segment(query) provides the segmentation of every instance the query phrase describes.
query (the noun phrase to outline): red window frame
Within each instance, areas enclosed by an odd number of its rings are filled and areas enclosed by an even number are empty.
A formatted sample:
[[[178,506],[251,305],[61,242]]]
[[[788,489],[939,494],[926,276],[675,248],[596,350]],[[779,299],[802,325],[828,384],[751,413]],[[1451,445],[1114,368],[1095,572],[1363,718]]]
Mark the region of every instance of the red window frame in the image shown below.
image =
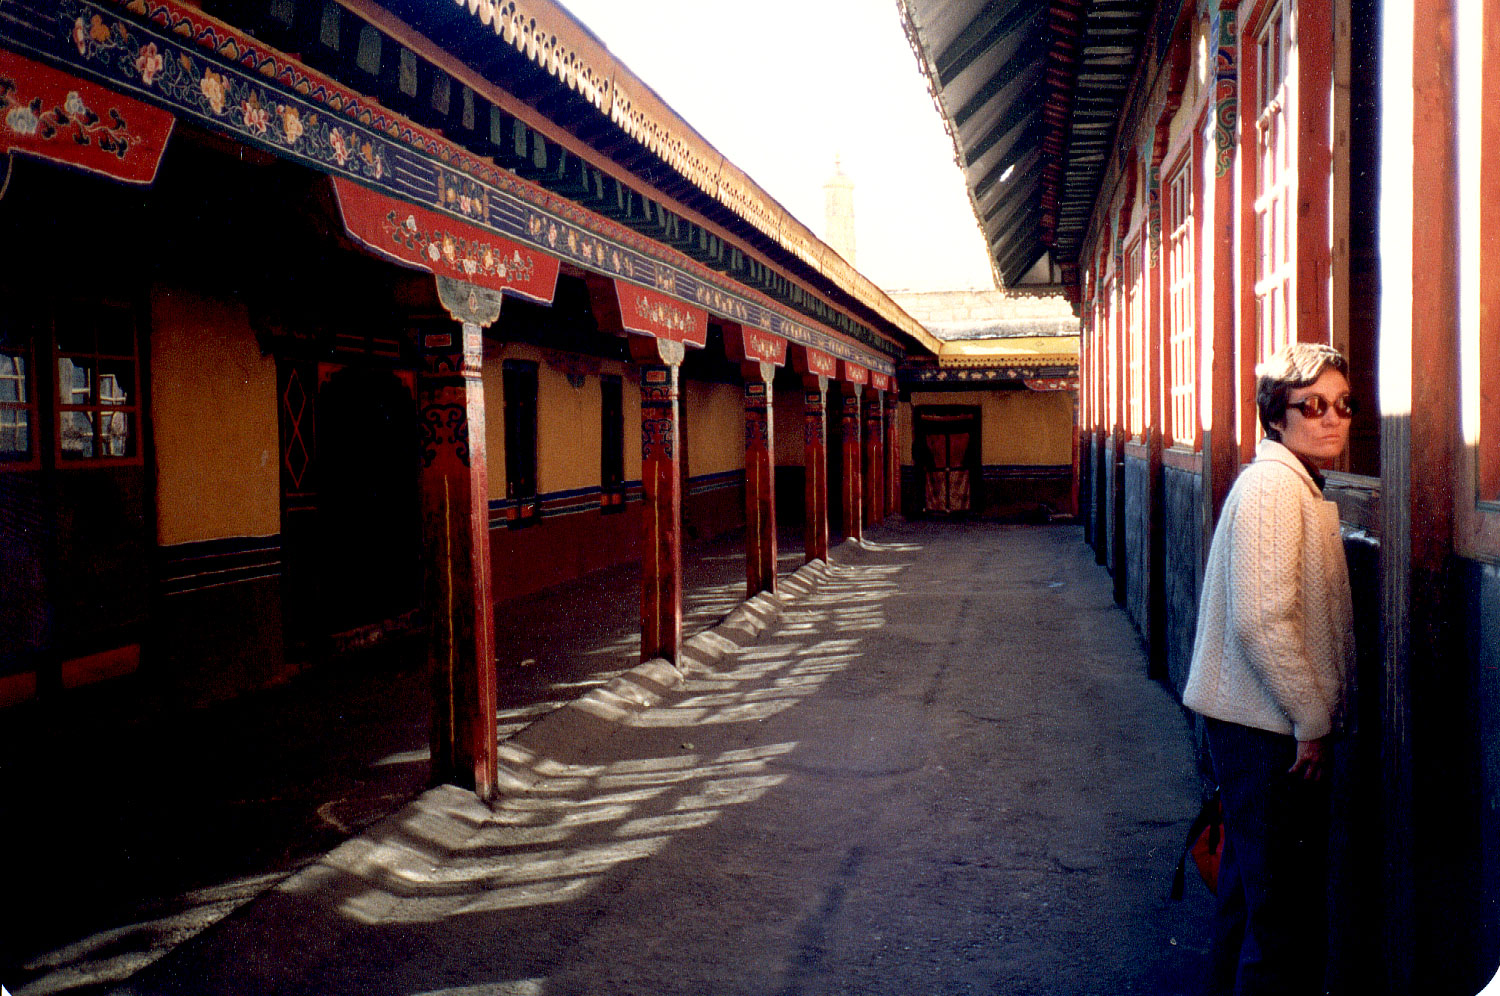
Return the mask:
[[[1500,200],[1492,194],[1500,180],[1500,40],[1500,0],[1485,0],[1460,10],[1455,28],[1457,113],[1455,132],[1458,137],[1459,302],[1461,447],[1455,491],[1457,549],[1464,555],[1500,564],[1500,392],[1492,388],[1500,379]]]
[[[1123,295],[1122,328],[1125,344],[1126,431],[1129,438],[1138,439],[1145,437],[1147,400],[1146,366],[1147,362],[1144,307],[1145,303],[1144,268],[1142,258],[1142,238],[1137,232],[1124,249],[1122,284]]]
[[[25,450],[0,450],[0,472],[34,470],[39,467],[41,449],[38,439],[41,427],[36,383],[35,352],[33,338],[28,329],[12,325],[14,314],[2,319],[6,327],[0,331],[0,384],[8,385],[0,388],[0,438],[21,428],[23,416],[27,436]]]
[[[54,465],[60,470],[107,466],[139,465],[143,462],[140,390],[140,329],[135,309],[128,303],[103,299],[85,306],[76,304],[54,319],[51,345],[54,428],[52,434]],[[67,436],[69,427],[80,424],[72,415],[87,415],[89,450],[83,453],[64,444],[66,439],[84,440],[85,434]],[[129,333],[128,351],[117,337],[121,331]],[[106,339],[106,329],[113,329],[115,340]],[[71,385],[63,382],[70,373]]]
[[[1184,152],[1166,172],[1163,188],[1164,255],[1167,287],[1166,328],[1166,379],[1169,397],[1165,444],[1185,446],[1196,450],[1200,443],[1197,391],[1198,375],[1196,300],[1196,253],[1193,169],[1192,157]]]
[[[1256,75],[1253,114],[1255,137],[1253,205],[1255,240],[1254,294],[1257,335],[1257,359],[1264,359],[1297,338],[1295,296],[1296,251],[1292,205],[1297,174],[1296,81],[1291,68],[1292,42],[1290,35],[1291,16],[1285,2],[1270,4],[1255,32]]]
[[[1100,335],[1105,347],[1103,351],[1104,376],[1101,381],[1104,392],[1104,412],[1107,428],[1112,432],[1122,429],[1120,388],[1119,377],[1120,343],[1116,327],[1116,279],[1112,269],[1107,271],[1100,283]]]

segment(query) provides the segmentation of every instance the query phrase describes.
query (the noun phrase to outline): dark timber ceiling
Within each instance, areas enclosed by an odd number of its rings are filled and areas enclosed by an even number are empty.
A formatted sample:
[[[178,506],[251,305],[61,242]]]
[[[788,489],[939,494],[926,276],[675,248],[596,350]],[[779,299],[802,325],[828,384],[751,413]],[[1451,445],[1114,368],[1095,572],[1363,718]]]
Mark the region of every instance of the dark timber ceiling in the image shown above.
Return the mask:
[[[1077,259],[1113,143],[1136,62],[1141,54],[1149,0],[899,0],[910,38],[952,134],[974,208],[1002,285],[1013,286],[1046,254],[1066,273]]]

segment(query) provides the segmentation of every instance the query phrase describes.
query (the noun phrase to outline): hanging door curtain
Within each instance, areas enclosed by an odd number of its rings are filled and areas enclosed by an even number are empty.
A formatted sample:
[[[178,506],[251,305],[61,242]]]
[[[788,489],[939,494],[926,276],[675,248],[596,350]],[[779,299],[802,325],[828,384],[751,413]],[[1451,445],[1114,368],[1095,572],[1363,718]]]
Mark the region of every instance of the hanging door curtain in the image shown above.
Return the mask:
[[[153,181],[174,122],[173,115],[64,72],[0,48],[0,153],[25,155],[68,165],[130,183],[149,184]],[[0,194],[10,173],[5,155],[0,155]],[[140,58],[157,58],[153,49]]]
[[[926,473],[925,502],[928,512],[949,513],[970,511],[971,506],[971,473],[967,461],[972,435],[973,418],[966,416],[924,416],[922,422],[925,433],[924,439],[930,463]]]

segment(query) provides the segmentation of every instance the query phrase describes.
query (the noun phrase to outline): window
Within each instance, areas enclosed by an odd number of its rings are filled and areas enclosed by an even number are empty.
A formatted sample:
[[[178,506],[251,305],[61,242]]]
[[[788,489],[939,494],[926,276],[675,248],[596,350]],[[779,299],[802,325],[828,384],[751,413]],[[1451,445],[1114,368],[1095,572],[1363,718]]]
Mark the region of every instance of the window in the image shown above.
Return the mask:
[[[507,511],[507,521],[512,524],[521,524],[535,518],[537,489],[537,423],[538,367],[536,362],[505,360],[502,366],[504,413],[506,479],[506,499],[513,504]]]
[[[1500,562],[1500,393],[1491,388],[1500,381],[1500,233],[1500,199],[1493,195],[1500,172],[1500,60],[1493,41],[1500,26],[1500,0],[1463,6],[1455,32],[1456,54],[1459,255],[1460,419],[1462,443],[1456,499],[1458,550],[1466,556]]]
[[[133,312],[126,306],[103,302],[92,308],[72,307],[56,319],[54,355],[57,375],[57,454],[60,467],[101,461],[138,458],[139,413],[137,337]]]
[[[1140,241],[1138,237],[1124,249],[1124,329],[1126,356],[1126,399],[1127,431],[1130,438],[1144,436],[1146,408],[1146,360],[1144,318],[1142,311],[1144,300],[1143,272]]]
[[[607,511],[621,510],[624,506],[624,442],[623,387],[621,376],[601,376],[601,506]]]
[[[1168,380],[1170,395],[1167,444],[1196,448],[1198,440],[1196,328],[1194,318],[1196,305],[1194,281],[1196,260],[1194,250],[1192,188],[1190,163],[1185,162],[1168,178],[1164,201],[1168,298],[1165,316],[1168,322]]]
[[[1115,320],[1116,305],[1115,296],[1116,287],[1114,272],[1108,272],[1101,282],[1099,331],[1103,345],[1103,373],[1101,384],[1103,391],[1103,410],[1106,428],[1112,432],[1118,431],[1120,426],[1119,360],[1120,354],[1120,342]]]
[[[1295,261],[1290,204],[1296,164],[1293,97],[1294,89],[1289,71],[1290,40],[1285,8],[1279,4],[1266,18],[1257,42],[1256,130],[1254,212],[1256,228],[1255,299],[1259,357],[1265,358],[1294,339],[1292,282]]]
[[[35,393],[32,383],[33,369],[29,330],[13,325],[13,313],[8,313],[0,322],[0,468],[33,467],[38,459],[35,443],[38,421]]]

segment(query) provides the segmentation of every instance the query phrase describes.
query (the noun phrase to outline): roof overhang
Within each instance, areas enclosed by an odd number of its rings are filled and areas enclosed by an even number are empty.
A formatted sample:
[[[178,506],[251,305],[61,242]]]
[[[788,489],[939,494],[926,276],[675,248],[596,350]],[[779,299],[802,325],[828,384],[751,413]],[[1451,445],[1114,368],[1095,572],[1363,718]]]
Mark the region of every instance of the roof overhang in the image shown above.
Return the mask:
[[[1148,0],[898,0],[908,35],[955,147],[957,160],[964,173],[973,209],[986,239],[995,276],[1001,287],[1014,287],[1041,261],[1066,284],[1075,283],[1078,260],[1145,38],[1148,14],[1159,5]]]
[[[936,352],[937,341],[892,299],[823,242],[714,147],[612,53],[600,39],[555,0],[428,0],[337,0],[374,21],[402,43],[418,50],[478,92],[499,84],[598,153],[601,166],[626,170],[732,237],[743,238],[751,248],[764,248],[767,258],[814,285],[822,283],[831,299],[850,305],[884,335],[906,339],[906,346]]]

